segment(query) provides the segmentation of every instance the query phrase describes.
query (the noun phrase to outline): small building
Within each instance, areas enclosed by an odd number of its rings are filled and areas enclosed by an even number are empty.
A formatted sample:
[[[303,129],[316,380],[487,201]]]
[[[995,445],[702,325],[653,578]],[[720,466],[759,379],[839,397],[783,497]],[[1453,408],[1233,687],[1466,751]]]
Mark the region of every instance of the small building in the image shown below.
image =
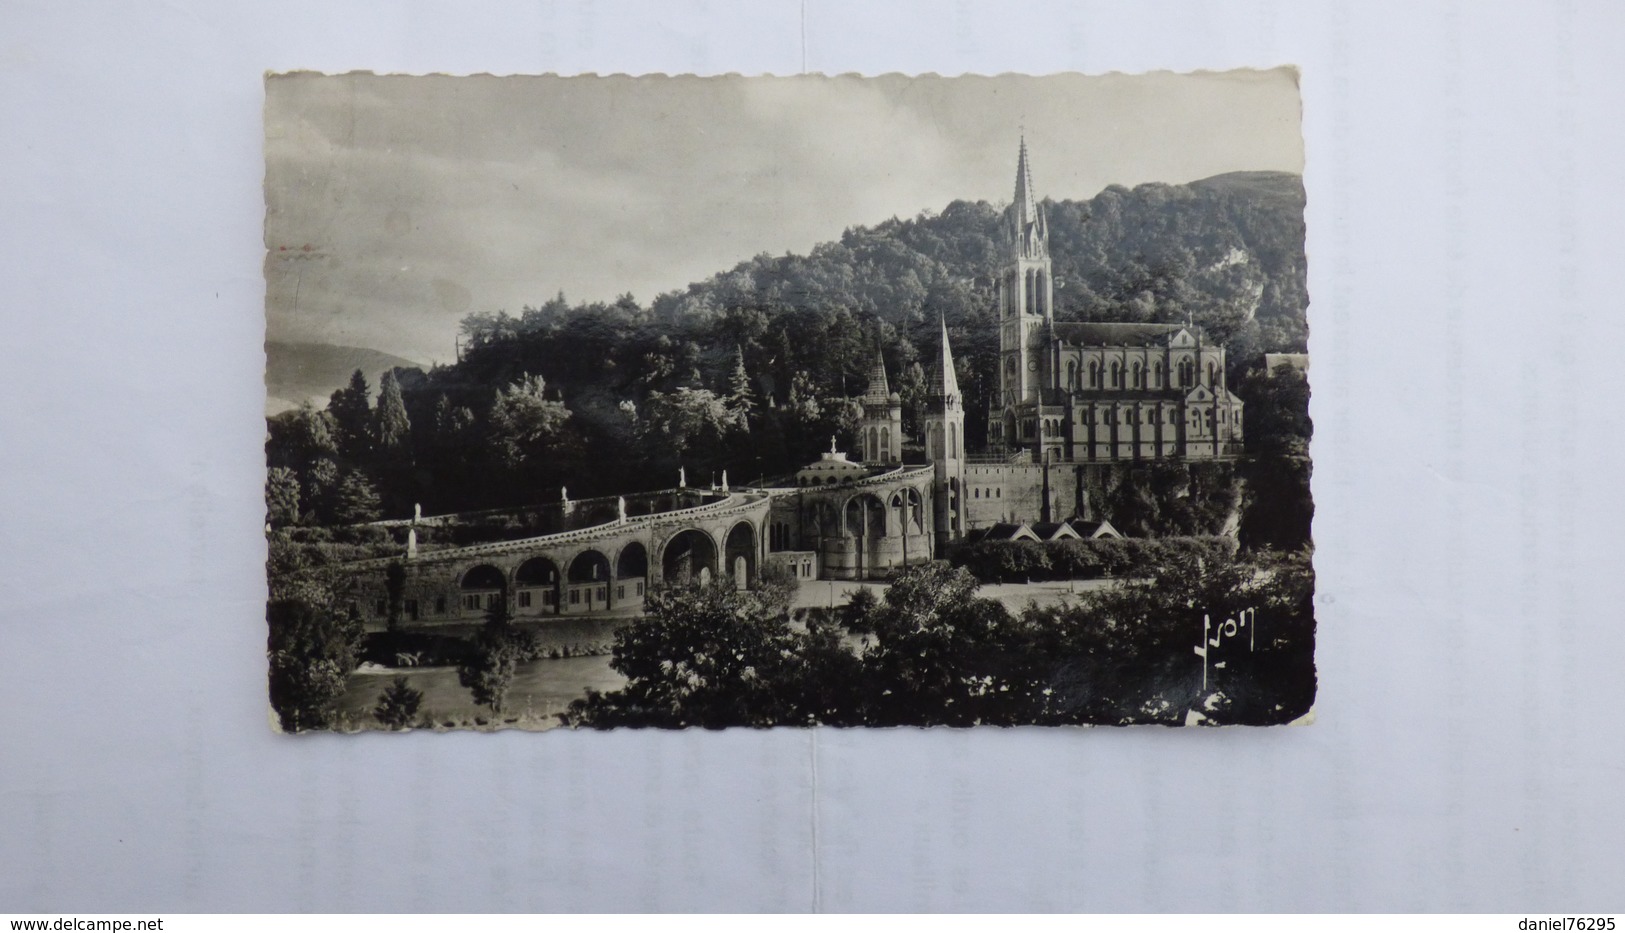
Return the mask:
[[[814,580],[818,578],[818,555],[817,551],[786,551],[770,552],[765,559],[766,564],[783,568],[789,577],[798,581]]]
[[[1083,539],[1120,539],[1126,537],[1105,520],[1093,521],[1073,519],[1069,523],[1078,536]]]
[[[863,478],[871,474],[870,468],[861,463],[850,461],[845,451],[838,451],[832,437],[831,450],[820,455],[820,460],[808,465],[797,472],[796,481],[798,487],[837,485]]]
[[[1036,522],[1029,526],[1034,535],[1041,541],[1053,541],[1067,539],[1077,540],[1082,537],[1068,522]]]

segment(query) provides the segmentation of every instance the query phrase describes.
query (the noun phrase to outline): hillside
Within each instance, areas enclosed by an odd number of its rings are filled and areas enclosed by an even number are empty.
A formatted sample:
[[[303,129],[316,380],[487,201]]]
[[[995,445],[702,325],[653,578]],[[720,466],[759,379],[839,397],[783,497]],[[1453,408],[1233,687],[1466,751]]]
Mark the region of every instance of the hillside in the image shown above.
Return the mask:
[[[359,368],[365,373],[371,385],[376,387],[383,372],[396,367],[422,367],[419,363],[371,349],[309,343],[266,341],[266,414],[271,415],[296,407],[308,399],[318,409],[324,408],[332,392],[347,383],[352,373]]]
[[[576,497],[661,488],[683,467],[691,478],[762,476],[790,472],[836,443],[852,450],[859,410],[853,399],[865,386],[878,344],[903,407],[904,431],[914,438],[928,383],[923,363],[937,344],[939,315],[950,332],[972,450],[983,445],[999,350],[993,285],[1006,256],[1001,208],[986,202],[956,201],[937,211],[848,230],[804,255],[761,255],[644,304],[627,294],[612,302],[569,303],[561,294],[519,314],[480,312],[463,319],[462,359],[401,381],[412,447],[412,469],[372,462],[361,451],[341,452],[339,470],[368,475],[379,488],[387,515],[409,514],[414,502],[434,512],[552,500],[566,484]],[[1231,384],[1243,390],[1252,418],[1266,400],[1246,384],[1266,352],[1304,352],[1307,334],[1302,183],[1294,174],[1251,172],[1222,175],[1188,184],[1108,188],[1086,201],[1047,201],[1058,320],[1193,322],[1228,350]],[[376,393],[382,370],[411,363],[365,349],[272,345],[268,391],[285,405],[312,397],[318,406],[359,366]],[[369,424],[338,411],[315,423],[289,412],[273,422],[272,466],[288,466],[301,478],[305,507],[334,511],[334,475],[317,463],[332,456],[333,439],[365,437]]]

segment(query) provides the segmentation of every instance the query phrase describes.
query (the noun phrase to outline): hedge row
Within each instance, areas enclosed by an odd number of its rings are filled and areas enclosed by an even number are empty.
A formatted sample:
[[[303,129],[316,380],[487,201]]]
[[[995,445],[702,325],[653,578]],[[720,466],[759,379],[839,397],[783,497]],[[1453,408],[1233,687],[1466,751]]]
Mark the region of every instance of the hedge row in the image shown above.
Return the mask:
[[[1116,576],[1172,560],[1206,557],[1219,558],[1233,556],[1238,545],[1234,539],[1220,536],[1186,536],[1182,537],[1063,540],[1040,543],[1031,541],[985,540],[958,548],[950,554],[951,563],[968,569],[984,583],[1082,579]]]

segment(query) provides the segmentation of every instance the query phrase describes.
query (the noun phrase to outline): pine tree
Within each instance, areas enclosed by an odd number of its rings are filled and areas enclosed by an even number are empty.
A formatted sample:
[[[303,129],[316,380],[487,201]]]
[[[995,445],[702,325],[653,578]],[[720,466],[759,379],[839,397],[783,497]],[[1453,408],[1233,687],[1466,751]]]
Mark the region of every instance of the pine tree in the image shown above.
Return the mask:
[[[333,517],[338,524],[356,524],[375,521],[379,518],[381,503],[375,487],[365,476],[358,472],[352,472],[344,476],[334,496]]]
[[[739,415],[742,419],[750,416],[755,407],[755,398],[745,366],[742,348],[736,344],[735,363],[729,380],[728,395],[728,404],[729,410]]]
[[[392,685],[380,694],[378,706],[373,711],[374,717],[386,727],[392,730],[399,730],[409,726],[419,710],[423,697],[422,692],[411,687],[406,676],[399,676],[393,679]]]
[[[373,416],[373,436],[378,454],[387,459],[398,459],[410,451],[410,424],[399,383],[393,370],[385,372],[382,378],[378,404]]]
[[[334,419],[338,437],[338,445],[341,453],[353,462],[358,462],[364,458],[370,445],[371,412],[370,401],[370,391],[363,370],[357,369],[353,373],[348,385],[335,391],[330,398],[328,410]]]

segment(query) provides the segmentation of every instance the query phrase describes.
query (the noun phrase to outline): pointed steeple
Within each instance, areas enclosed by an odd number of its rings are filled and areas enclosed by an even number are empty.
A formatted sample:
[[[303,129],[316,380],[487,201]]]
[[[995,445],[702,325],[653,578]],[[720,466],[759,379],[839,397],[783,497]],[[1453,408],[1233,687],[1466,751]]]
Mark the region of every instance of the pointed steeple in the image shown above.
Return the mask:
[[[1038,259],[1047,256],[1047,224],[1037,202],[1023,134],[1019,149],[1014,198],[1011,207],[1010,233],[1018,258]]]
[[[883,356],[877,335],[874,361],[870,371],[868,388],[863,398],[866,403],[884,405],[888,400],[890,393]]]
[[[958,399],[960,392],[944,317],[939,316],[941,340],[938,358],[933,360],[929,385],[929,393],[932,398]]]

